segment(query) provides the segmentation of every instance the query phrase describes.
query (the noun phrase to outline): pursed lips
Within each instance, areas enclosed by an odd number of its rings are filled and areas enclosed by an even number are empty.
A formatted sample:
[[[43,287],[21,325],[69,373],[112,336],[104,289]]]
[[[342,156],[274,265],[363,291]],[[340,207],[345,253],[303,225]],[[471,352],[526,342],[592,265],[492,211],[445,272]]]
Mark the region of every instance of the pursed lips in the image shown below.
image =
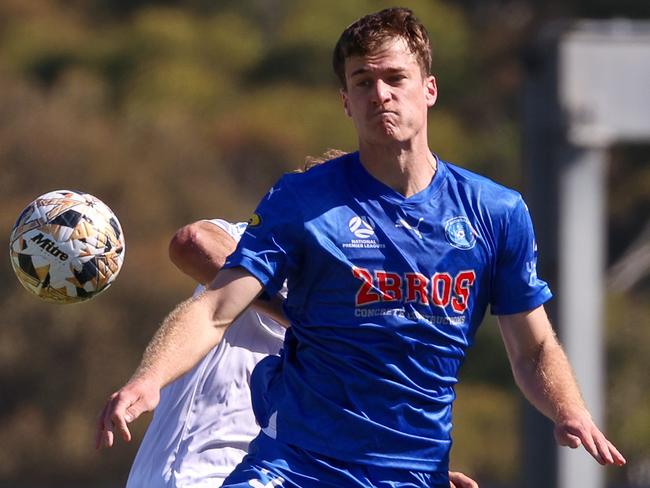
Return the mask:
[[[376,111],[371,115],[374,117],[378,117],[384,115],[398,115],[398,114],[396,111],[388,110],[383,109],[385,110],[380,110]]]

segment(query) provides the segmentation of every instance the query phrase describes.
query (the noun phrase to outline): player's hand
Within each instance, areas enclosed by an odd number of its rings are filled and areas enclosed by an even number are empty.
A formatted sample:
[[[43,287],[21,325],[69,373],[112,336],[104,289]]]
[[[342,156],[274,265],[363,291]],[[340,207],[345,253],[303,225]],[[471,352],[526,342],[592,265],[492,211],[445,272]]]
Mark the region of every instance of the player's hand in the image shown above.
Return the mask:
[[[450,471],[449,472],[450,488],[480,488],[477,482],[460,472]]]
[[[588,412],[580,412],[565,416],[556,422],[554,433],[557,443],[562,446],[567,446],[574,449],[582,445],[585,449],[596,461],[602,465],[606,465],[613,464],[619,466],[626,464],[626,460],[613,444],[607,439],[601,431],[597,428]]]
[[[103,447],[110,447],[114,444],[116,435],[121,436],[124,441],[130,442],[131,436],[128,425],[145,412],[153,410],[159,402],[160,390],[158,386],[144,380],[132,380],[119,390],[111,395],[98,418],[95,445],[96,449]]]

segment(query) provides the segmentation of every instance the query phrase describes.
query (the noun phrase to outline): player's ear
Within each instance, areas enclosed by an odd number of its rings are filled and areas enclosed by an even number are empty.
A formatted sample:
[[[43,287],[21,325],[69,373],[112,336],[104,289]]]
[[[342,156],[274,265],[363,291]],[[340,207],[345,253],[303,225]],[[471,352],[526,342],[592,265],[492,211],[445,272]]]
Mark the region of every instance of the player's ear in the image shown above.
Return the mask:
[[[433,75],[430,75],[425,78],[425,96],[427,103],[427,107],[432,107],[436,103],[437,97],[437,89],[436,80]]]
[[[349,108],[349,104],[347,92],[345,89],[340,89],[340,93],[343,105],[344,110],[347,116],[351,118],[351,114]]]

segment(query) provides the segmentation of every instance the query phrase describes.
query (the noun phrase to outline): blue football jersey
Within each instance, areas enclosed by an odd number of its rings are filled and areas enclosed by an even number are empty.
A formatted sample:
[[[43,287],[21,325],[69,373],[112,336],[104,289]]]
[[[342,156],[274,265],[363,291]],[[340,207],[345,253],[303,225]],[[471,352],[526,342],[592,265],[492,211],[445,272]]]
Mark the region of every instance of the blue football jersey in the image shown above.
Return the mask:
[[[547,285],[536,274],[536,246],[529,213],[519,193],[441,160],[429,187],[407,199],[366,172],[356,152],[317,166],[304,173],[286,174],[263,198],[227,267],[242,266],[260,280],[270,295],[277,293],[287,279],[289,292],[284,307],[291,324],[285,338],[283,357],[263,391],[252,393],[262,398],[268,415],[261,420],[266,433],[284,442],[337,459],[420,471],[446,471],[451,443],[451,407],[460,366],[489,305],[493,314],[509,314],[534,309],[552,297]]]

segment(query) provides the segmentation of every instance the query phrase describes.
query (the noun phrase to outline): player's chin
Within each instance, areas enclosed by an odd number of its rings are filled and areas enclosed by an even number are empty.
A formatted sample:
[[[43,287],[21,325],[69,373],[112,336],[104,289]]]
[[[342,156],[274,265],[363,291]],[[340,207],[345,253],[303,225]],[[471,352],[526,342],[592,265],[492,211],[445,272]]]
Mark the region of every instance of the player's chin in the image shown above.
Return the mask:
[[[407,140],[402,131],[396,125],[392,124],[380,124],[374,132],[374,138],[375,142],[380,144],[384,143],[402,142]]]

